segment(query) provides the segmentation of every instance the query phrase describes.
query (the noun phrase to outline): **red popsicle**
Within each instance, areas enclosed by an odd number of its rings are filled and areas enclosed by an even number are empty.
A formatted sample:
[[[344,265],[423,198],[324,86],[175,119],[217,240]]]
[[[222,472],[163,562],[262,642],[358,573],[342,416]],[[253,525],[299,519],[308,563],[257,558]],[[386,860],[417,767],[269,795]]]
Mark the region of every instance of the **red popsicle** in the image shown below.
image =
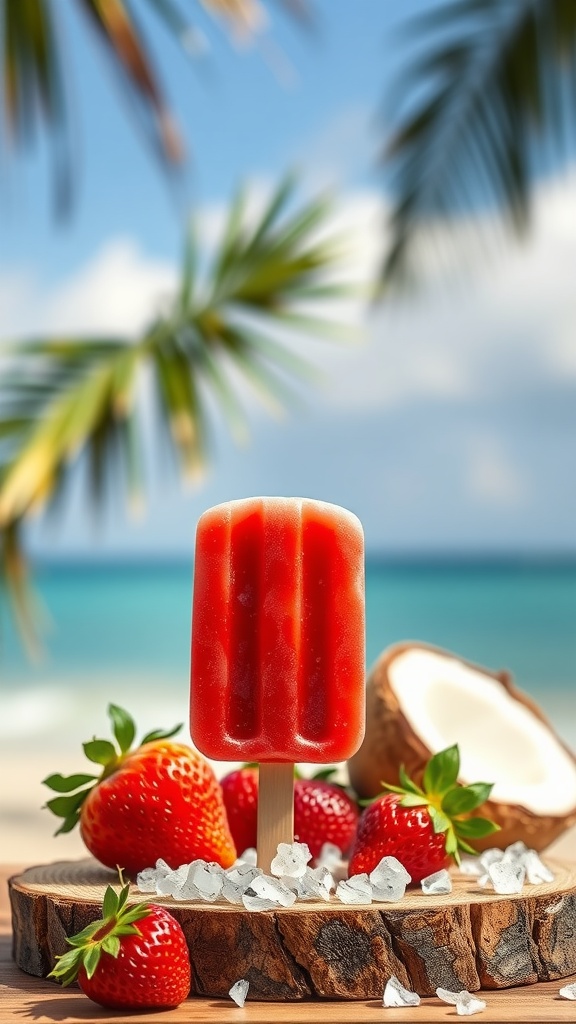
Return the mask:
[[[310,499],[263,497],[233,501],[213,507],[201,516],[197,529],[194,580],[191,689],[191,735],[196,746],[207,756],[219,760],[244,760],[289,766],[272,773],[275,787],[291,788],[293,762],[326,763],[347,759],[359,746],[363,737],[365,657],[364,632],[364,556],[362,527],[356,516],[341,507]],[[260,769],[260,804],[266,772]],[[279,789],[272,801],[278,803]]]

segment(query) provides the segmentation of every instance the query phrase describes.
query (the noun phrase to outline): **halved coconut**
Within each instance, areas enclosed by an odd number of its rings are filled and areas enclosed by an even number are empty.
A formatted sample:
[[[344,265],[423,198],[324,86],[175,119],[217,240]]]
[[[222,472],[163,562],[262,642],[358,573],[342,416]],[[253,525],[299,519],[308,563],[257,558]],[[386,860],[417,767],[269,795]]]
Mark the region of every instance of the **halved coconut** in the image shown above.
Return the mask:
[[[401,643],[384,650],[368,678],[366,735],[362,745],[348,763],[351,784],[360,797],[372,797],[382,791],[382,781],[398,784],[398,769],[403,763],[410,775],[420,779],[426,762],[433,753],[458,742],[461,759],[460,782],[469,783],[479,781],[495,783],[489,800],[479,812],[501,825],[501,832],[473,844],[479,849],[497,845],[502,847],[521,838],[529,847],[540,850],[549,845],[559,834],[576,821],[576,759],[559,738],[536,703],[514,686],[507,672],[495,673],[463,660],[447,651],[420,643]]]

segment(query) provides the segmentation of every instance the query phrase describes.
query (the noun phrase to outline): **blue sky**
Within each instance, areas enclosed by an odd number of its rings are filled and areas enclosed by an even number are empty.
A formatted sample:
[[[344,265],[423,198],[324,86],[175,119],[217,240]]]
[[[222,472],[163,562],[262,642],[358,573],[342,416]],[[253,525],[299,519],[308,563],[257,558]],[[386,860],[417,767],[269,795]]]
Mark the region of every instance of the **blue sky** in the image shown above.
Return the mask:
[[[32,548],[41,554],[190,554],[197,515],[214,502],[253,493],[309,494],[349,506],[363,519],[369,549],[389,552],[432,550],[560,551],[576,549],[575,419],[576,355],[572,271],[576,257],[576,180],[570,171],[560,180],[538,185],[536,226],[529,245],[498,256],[457,289],[437,285],[408,300],[380,307],[366,319],[362,343],[344,351],[325,344],[310,350],[325,372],[321,387],[302,390],[303,408],[276,421],[256,405],[251,410],[251,446],[238,450],[216,421],[213,463],[206,483],[197,490],[183,491],[174,477],[163,478],[154,464],[147,516],[134,525],[119,502],[111,504],[96,535],[84,501],[81,468],[61,525],[55,531],[40,522],[31,527]],[[316,0],[318,28],[309,34],[275,13],[265,44],[238,50],[199,8],[198,22],[210,45],[205,61],[190,63],[155,19],[145,19],[169,100],[189,142],[190,162],[177,199],[133,127],[102,53],[90,46],[80,18],[63,17],[75,89],[71,104],[79,154],[78,196],[70,223],[56,226],[50,211],[49,158],[44,148],[4,169],[0,243],[0,338],[42,330],[134,330],[147,318],[175,280],[187,199],[208,225],[216,225],[239,180],[253,181],[261,193],[294,165],[301,169],[304,189],[337,187],[342,220],[356,232],[358,268],[372,271],[377,262],[387,201],[375,164],[386,126],[380,103],[403,54],[392,31],[401,6],[379,0]],[[427,4],[403,1],[403,17]],[[283,68],[284,83],[270,67],[271,60]]]

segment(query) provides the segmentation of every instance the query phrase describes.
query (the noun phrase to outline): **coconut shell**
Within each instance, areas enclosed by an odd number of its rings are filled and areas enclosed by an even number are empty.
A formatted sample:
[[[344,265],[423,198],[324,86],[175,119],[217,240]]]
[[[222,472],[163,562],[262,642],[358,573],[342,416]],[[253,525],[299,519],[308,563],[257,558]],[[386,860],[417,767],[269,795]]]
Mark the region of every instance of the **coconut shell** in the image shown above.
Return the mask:
[[[399,767],[403,764],[409,775],[417,781],[421,781],[426,763],[435,751],[429,750],[412,728],[401,709],[400,703],[389,682],[389,666],[398,656],[410,649],[423,649],[444,657],[451,658],[499,683],[513,699],[524,705],[545,724],[561,747],[576,761],[573,754],[560,739],[537,703],[521,691],[513,684],[511,675],[506,671],[494,672],[463,659],[448,651],[424,643],[403,642],[392,646],[384,651],[369,674],[366,695],[366,729],[364,741],[356,754],[347,762],[351,784],[360,798],[371,798],[382,792],[382,781],[397,785]],[[474,840],[474,846],[480,850],[496,845],[503,847],[521,839],[532,849],[543,850],[565,830],[576,822],[576,806],[565,815],[549,815],[537,814],[522,806],[489,800],[474,813],[489,818],[500,825],[501,831],[481,840]],[[461,779],[462,783],[477,781]]]

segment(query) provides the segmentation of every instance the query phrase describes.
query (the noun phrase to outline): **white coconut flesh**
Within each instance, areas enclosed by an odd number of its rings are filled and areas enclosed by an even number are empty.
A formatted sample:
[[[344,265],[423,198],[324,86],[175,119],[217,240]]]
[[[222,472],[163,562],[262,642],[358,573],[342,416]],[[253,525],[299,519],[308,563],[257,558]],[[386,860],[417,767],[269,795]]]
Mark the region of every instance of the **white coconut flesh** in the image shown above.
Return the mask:
[[[536,814],[562,815],[576,807],[576,764],[550,729],[530,709],[510,695],[500,682],[456,659],[413,647],[398,655],[388,666],[388,680],[409,726],[432,753],[458,742],[461,760],[460,778],[467,782],[494,782],[490,799],[507,804],[521,805]]]

